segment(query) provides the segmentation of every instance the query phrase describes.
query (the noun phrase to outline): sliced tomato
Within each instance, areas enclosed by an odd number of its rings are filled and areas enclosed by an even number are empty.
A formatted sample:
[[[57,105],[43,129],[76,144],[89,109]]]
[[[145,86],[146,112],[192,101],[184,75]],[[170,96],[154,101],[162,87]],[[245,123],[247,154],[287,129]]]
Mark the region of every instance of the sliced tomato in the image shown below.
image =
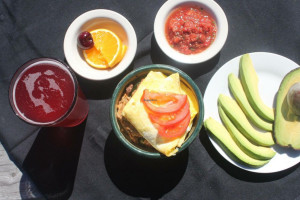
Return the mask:
[[[189,113],[189,104],[187,100],[185,104],[185,105],[180,109],[176,112],[171,113],[159,114],[149,112],[149,117],[153,123],[156,123],[160,125],[167,126],[171,126],[176,124],[177,123],[181,122]]]
[[[173,126],[167,126],[157,125],[158,133],[161,136],[166,138],[170,138],[181,137],[185,133],[188,126],[191,118],[189,109],[188,112],[188,114],[182,121],[178,123]]]
[[[150,91],[147,89],[145,89],[141,98],[141,100],[148,109],[154,112],[159,113],[170,113],[178,111],[179,109],[183,107],[187,100],[187,95],[171,93],[167,92],[160,92]]]

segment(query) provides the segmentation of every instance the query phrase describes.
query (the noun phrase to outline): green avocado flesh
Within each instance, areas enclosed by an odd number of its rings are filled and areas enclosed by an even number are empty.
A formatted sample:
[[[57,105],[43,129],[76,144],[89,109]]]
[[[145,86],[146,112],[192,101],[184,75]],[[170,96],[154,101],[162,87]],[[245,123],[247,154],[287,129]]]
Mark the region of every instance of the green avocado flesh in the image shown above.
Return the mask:
[[[258,115],[264,119],[268,121],[273,122],[274,120],[274,113],[273,109],[267,106],[262,100],[259,94],[258,87],[258,77],[249,54],[245,54],[241,57],[240,62],[239,69],[239,73],[241,81],[243,87],[250,104]]]
[[[297,68],[288,73],[284,78],[281,83],[277,94],[275,114],[274,129],[274,136],[277,144],[284,146],[289,146],[295,149],[300,150],[300,117],[294,114],[290,109],[287,102],[287,95],[289,90],[291,86],[300,81],[300,68]]]
[[[204,123],[205,128],[213,135],[216,140],[215,140],[229,156],[233,159],[237,161],[240,161],[245,164],[248,165],[255,167],[259,167],[264,165],[270,161],[268,160],[258,160],[251,157],[242,151],[232,138],[227,130],[223,125],[212,118],[211,117],[207,119],[206,119]]]
[[[250,123],[244,113],[239,106],[235,100],[225,95],[221,94],[220,94],[218,98],[218,105],[222,107],[222,108],[226,114],[238,129],[238,130],[246,136],[249,140],[255,144],[263,146],[272,146],[274,143],[273,137],[271,132],[267,132],[265,133],[257,131]]]
[[[238,77],[232,73],[228,75],[228,78],[229,88],[234,97],[245,114],[250,121],[256,126],[266,131],[272,131],[273,127],[274,126],[270,123],[265,121],[258,116],[249,103],[241,83]]]
[[[222,108],[219,105],[218,108],[220,117],[228,131],[231,135],[233,139],[240,148],[242,150],[248,155],[256,159],[264,160],[271,159],[276,153],[272,148],[255,145],[248,140],[234,125],[226,115]]]

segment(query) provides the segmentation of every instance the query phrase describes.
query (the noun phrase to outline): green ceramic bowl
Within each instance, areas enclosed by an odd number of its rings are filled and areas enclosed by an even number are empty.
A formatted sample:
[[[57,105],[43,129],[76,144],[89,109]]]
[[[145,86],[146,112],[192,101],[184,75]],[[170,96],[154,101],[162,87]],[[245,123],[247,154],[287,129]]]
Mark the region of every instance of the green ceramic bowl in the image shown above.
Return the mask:
[[[113,93],[112,98],[110,109],[110,118],[113,130],[117,137],[127,148],[140,155],[151,158],[156,158],[167,157],[157,151],[150,151],[137,146],[132,143],[120,130],[120,125],[117,119],[116,114],[116,106],[123,94],[125,89],[129,84],[141,79],[147,75],[149,71],[159,71],[167,75],[178,72],[181,78],[181,82],[190,88],[194,93],[198,100],[199,112],[194,120],[193,125],[185,141],[177,153],[177,154],[185,149],[192,143],[199,133],[203,123],[204,113],[204,108],[202,95],[199,89],[192,79],[185,73],[177,68],[166,65],[156,64],[151,65],[143,66],[134,70],[125,76],[119,83]]]

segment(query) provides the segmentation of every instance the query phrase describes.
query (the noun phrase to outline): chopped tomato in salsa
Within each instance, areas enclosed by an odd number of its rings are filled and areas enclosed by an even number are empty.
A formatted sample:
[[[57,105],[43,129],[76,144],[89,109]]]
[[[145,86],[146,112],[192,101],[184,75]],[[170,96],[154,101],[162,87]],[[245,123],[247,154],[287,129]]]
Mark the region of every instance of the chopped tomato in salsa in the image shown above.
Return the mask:
[[[149,117],[153,124],[157,129],[160,136],[167,138],[173,138],[182,136],[186,131],[191,119],[189,102],[187,99],[187,95],[164,92],[149,91],[148,89],[145,89],[141,98],[141,102],[144,104],[146,112],[147,112]]]
[[[165,30],[167,39],[170,45],[175,49],[180,52],[184,54],[194,54],[199,53],[203,51],[211,45],[214,40],[216,36],[217,29],[216,24],[214,20],[209,13],[202,8],[197,6],[183,6],[176,9],[169,17],[166,24]]]

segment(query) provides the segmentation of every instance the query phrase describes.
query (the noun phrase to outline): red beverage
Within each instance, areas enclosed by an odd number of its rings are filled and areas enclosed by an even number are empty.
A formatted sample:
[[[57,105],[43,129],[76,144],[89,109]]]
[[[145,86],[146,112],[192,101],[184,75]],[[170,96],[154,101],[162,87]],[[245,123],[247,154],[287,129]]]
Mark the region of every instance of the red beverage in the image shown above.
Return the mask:
[[[35,125],[48,126],[75,126],[82,122],[86,117],[88,113],[88,104],[83,94],[78,85],[76,77],[69,67],[56,60],[47,58],[38,58],[30,61],[24,64],[16,73],[12,79],[9,94],[12,107],[16,114],[22,119],[27,122]]]

